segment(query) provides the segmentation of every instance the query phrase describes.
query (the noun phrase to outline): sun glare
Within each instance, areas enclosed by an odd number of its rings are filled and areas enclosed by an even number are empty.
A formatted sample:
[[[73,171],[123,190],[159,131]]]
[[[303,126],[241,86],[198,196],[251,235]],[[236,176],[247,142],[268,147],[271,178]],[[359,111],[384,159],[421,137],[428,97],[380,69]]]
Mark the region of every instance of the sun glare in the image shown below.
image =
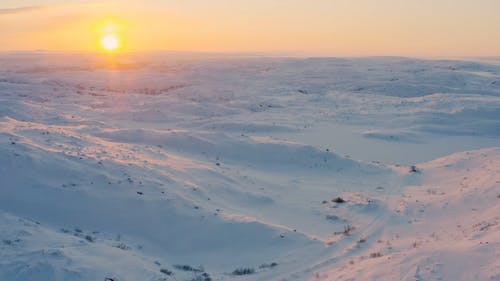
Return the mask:
[[[120,41],[118,37],[114,34],[107,34],[109,35],[105,35],[101,40],[101,45],[105,50],[109,51],[113,51],[117,50],[120,46]]]

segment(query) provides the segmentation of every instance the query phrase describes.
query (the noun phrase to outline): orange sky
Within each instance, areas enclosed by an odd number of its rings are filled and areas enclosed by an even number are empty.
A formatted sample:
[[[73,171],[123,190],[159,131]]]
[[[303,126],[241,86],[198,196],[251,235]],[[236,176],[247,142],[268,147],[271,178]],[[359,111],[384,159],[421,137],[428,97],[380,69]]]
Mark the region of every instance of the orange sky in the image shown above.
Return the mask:
[[[79,0],[72,1],[52,0],[43,1],[29,0],[20,1],[3,0],[0,5],[0,50],[34,50],[101,51],[100,40],[108,33],[113,32],[120,38],[122,51],[165,50],[235,52],[291,52],[312,55],[399,55],[422,56],[500,56],[500,1],[496,0],[293,0],[174,0],[170,1],[156,0],[91,1]]]

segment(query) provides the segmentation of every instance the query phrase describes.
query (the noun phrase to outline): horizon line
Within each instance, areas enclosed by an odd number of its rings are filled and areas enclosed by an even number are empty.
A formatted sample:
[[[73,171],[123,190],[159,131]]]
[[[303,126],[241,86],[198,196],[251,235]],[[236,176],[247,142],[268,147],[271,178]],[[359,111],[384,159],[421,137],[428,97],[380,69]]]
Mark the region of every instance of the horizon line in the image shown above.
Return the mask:
[[[113,54],[109,54],[101,51],[83,50],[61,50],[39,49],[34,49],[32,50],[0,50],[0,54],[28,53],[32,54],[41,53],[64,54],[79,54],[100,55],[114,57],[128,55],[154,53],[171,53],[201,55],[230,56],[249,56],[256,57],[295,58],[397,58],[420,59],[500,59],[500,55],[430,55],[410,55],[396,54],[392,55],[384,54],[356,54],[348,55],[318,54],[314,54],[303,51],[214,51],[192,50],[170,50],[166,49],[150,50],[142,50],[124,51]]]

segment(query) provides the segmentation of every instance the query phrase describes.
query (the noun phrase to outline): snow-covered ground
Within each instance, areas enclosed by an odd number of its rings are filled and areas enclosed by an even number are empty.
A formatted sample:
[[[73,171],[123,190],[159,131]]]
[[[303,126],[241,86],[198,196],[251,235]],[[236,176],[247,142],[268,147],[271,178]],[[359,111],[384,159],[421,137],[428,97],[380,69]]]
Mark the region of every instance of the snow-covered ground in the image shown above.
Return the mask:
[[[177,280],[500,280],[500,59],[462,60],[422,60],[402,58],[275,58],[173,53],[126,54],[113,57],[90,54],[35,53],[2,53],[0,61],[0,280],[17,281],[42,280]]]

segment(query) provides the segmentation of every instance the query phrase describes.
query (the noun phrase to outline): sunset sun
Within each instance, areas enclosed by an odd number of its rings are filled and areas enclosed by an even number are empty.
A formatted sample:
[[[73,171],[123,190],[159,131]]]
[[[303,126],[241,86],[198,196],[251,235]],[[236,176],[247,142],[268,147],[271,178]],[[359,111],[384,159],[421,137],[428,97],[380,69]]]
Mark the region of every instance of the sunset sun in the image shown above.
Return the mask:
[[[113,51],[117,50],[120,46],[120,41],[118,37],[114,34],[110,34],[103,36],[101,40],[101,44],[102,48],[108,51]]]

